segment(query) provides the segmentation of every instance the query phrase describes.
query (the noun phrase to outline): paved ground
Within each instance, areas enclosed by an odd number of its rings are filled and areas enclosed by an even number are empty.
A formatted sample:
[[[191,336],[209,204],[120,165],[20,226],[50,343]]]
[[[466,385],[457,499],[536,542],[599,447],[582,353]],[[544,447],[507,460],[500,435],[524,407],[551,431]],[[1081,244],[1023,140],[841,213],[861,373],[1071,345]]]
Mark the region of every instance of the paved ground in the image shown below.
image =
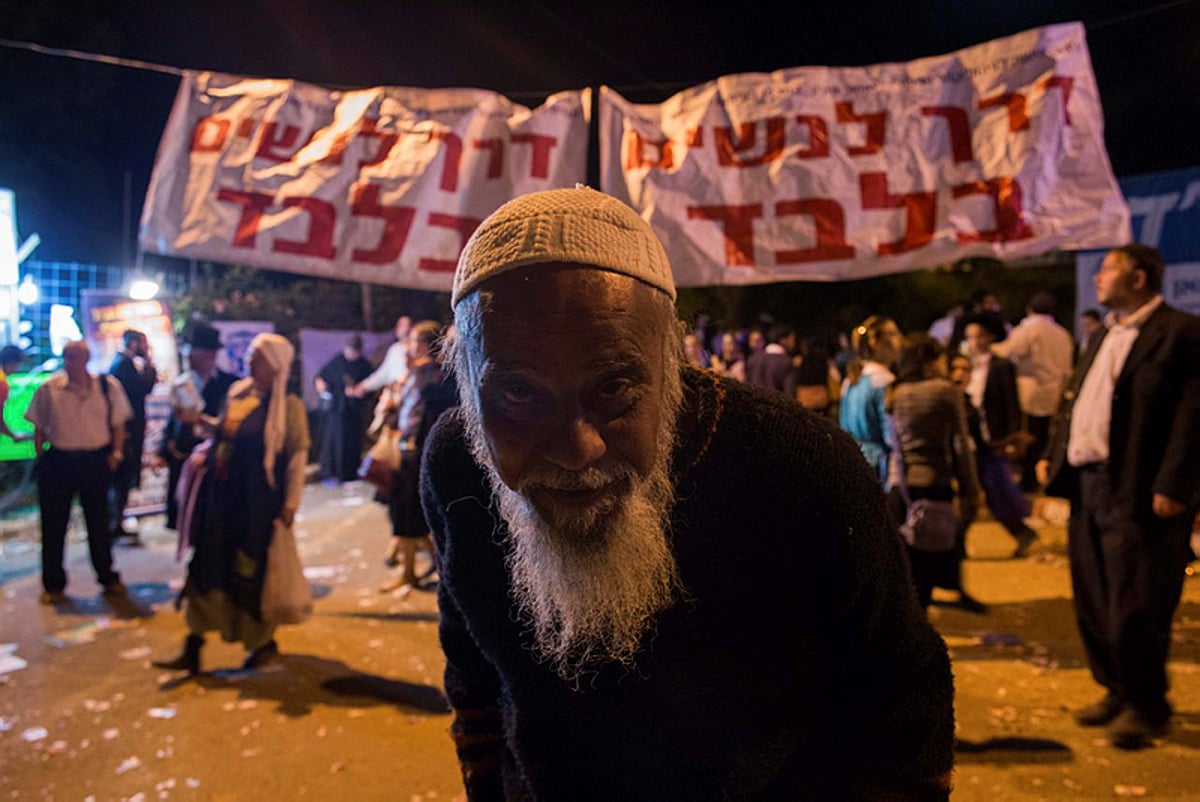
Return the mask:
[[[174,560],[174,536],[153,519],[144,523],[147,548],[118,550],[118,565],[133,590],[130,603],[113,608],[100,598],[78,536],[70,549],[72,607],[59,611],[38,606],[36,539],[11,523],[0,545],[0,643],[12,643],[26,668],[0,674],[0,798],[48,800],[245,800],[289,798],[425,801],[455,799],[463,793],[447,732],[434,594],[426,590],[402,598],[377,592],[388,574],[378,560],[388,538],[384,511],[358,484],[334,489],[309,486],[297,532],[303,559],[318,597],[314,619],[279,633],[284,659],[265,672],[237,672],[243,655],[237,646],[210,642],[203,657],[205,676],[184,682],[149,666],[149,658],[177,652],[185,627],[170,603],[184,571]],[[1172,733],[1153,750],[1127,754],[1108,747],[1101,732],[1078,729],[1068,711],[1095,698],[1074,631],[1061,525],[1042,524],[1042,542],[1030,559],[1007,559],[1013,544],[994,523],[981,523],[970,532],[966,584],[992,608],[982,616],[939,605],[930,614],[953,650],[960,744],[955,800],[1106,799],[1125,796],[1200,799],[1200,580],[1189,579],[1177,622],[1171,669],[1177,715]]]

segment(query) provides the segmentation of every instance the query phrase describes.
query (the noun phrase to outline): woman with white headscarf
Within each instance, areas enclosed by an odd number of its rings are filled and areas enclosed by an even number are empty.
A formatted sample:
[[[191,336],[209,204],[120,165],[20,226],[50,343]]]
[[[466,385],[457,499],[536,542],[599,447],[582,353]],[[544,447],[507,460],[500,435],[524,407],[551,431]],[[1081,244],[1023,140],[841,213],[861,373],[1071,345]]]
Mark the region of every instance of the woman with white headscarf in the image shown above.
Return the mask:
[[[278,653],[273,626],[262,618],[261,601],[267,553],[277,518],[290,527],[300,502],[310,441],[304,403],[286,390],[295,349],[280,335],[265,333],[254,337],[249,350],[250,377],[239,381],[230,388],[222,418],[217,425],[195,519],[192,524],[194,551],[181,597],[187,600],[186,619],[189,631],[182,654],[171,660],[155,662],[156,667],[199,672],[199,654],[207,631],[217,631],[226,642],[242,641],[249,652],[244,667],[254,669],[271,661]]]

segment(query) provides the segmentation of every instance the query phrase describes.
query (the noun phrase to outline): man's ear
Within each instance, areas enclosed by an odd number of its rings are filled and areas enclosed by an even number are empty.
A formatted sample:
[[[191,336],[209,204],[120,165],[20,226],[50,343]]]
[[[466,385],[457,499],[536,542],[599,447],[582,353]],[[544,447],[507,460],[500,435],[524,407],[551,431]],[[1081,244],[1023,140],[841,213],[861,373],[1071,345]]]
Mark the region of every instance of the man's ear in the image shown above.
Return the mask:
[[[1148,280],[1148,274],[1145,270],[1135,268],[1131,275],[1131,282],[1135,290],[1140,292],[1146,289]]]

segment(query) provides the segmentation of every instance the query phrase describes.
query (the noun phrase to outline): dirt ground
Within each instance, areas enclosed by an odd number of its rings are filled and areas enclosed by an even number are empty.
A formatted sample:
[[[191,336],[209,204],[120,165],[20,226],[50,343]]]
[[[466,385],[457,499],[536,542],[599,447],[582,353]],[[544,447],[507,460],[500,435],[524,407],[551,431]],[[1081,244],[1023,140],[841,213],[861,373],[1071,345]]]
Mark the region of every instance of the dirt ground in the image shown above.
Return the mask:
[[[118,565],[132,591],[128,603],[111,606],[99,596],[78,533],[69,550],[71,606],[61,610],[39,606],[36,532],[9,527],[0,543],[0,644],[15,644],[0,651],[0,798],[51,800],[250,800],[281,797],[418,801],[459,799],[463,792],[448,733],[449,717],[441,691],[442,658],[437,644],[435,595],[428,589],[402,597],[377,591],[389,574],[379,559],[387,540],[386,515],[362,485],[309,486],[297,529],[303,560],[318,599],[311,621],[279,631],[283,659],[265,671],[240,672],[241,649],[209,640],[203,656],[205,675],[188,681],[150,667],[150,658],[176,653],[186,628],[171,602],[184,573],[175,556],[175,537],[152,518],[143,522],[145,548],[117,550]],[[964,583],[991,608],[982,616],[939,603],[930,616],[951,647],[956,678],[959,745],[954,800],[1107,799],[1117,797],[1200,799],[1200,580],[1189,578],[1176,623],[1171,669],[1176,715],[1171,733],[1152,749],[1129,754],[1109,747],[1101,731],[1080,729],[1068,711],[1099,696],[1085,668],[1073,621],[1060,509],[1051,508],[1038,527],[1042,540],[1027,560],[1009,559],[1013,543],[994,522],[973,526]]]

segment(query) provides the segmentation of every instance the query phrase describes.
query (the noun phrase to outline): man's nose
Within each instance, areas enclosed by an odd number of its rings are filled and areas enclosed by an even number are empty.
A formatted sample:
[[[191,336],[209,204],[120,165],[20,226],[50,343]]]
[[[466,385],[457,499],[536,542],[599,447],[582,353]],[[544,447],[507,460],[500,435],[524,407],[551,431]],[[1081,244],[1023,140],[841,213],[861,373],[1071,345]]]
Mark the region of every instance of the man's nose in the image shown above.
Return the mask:
[[[570,471],[578,471],[591,465],[603,457],[607,449],[606,443],[595,426],[580,416],[574,416],[563,425],[553,436],[546,453],[546,458],[555,465]]]

